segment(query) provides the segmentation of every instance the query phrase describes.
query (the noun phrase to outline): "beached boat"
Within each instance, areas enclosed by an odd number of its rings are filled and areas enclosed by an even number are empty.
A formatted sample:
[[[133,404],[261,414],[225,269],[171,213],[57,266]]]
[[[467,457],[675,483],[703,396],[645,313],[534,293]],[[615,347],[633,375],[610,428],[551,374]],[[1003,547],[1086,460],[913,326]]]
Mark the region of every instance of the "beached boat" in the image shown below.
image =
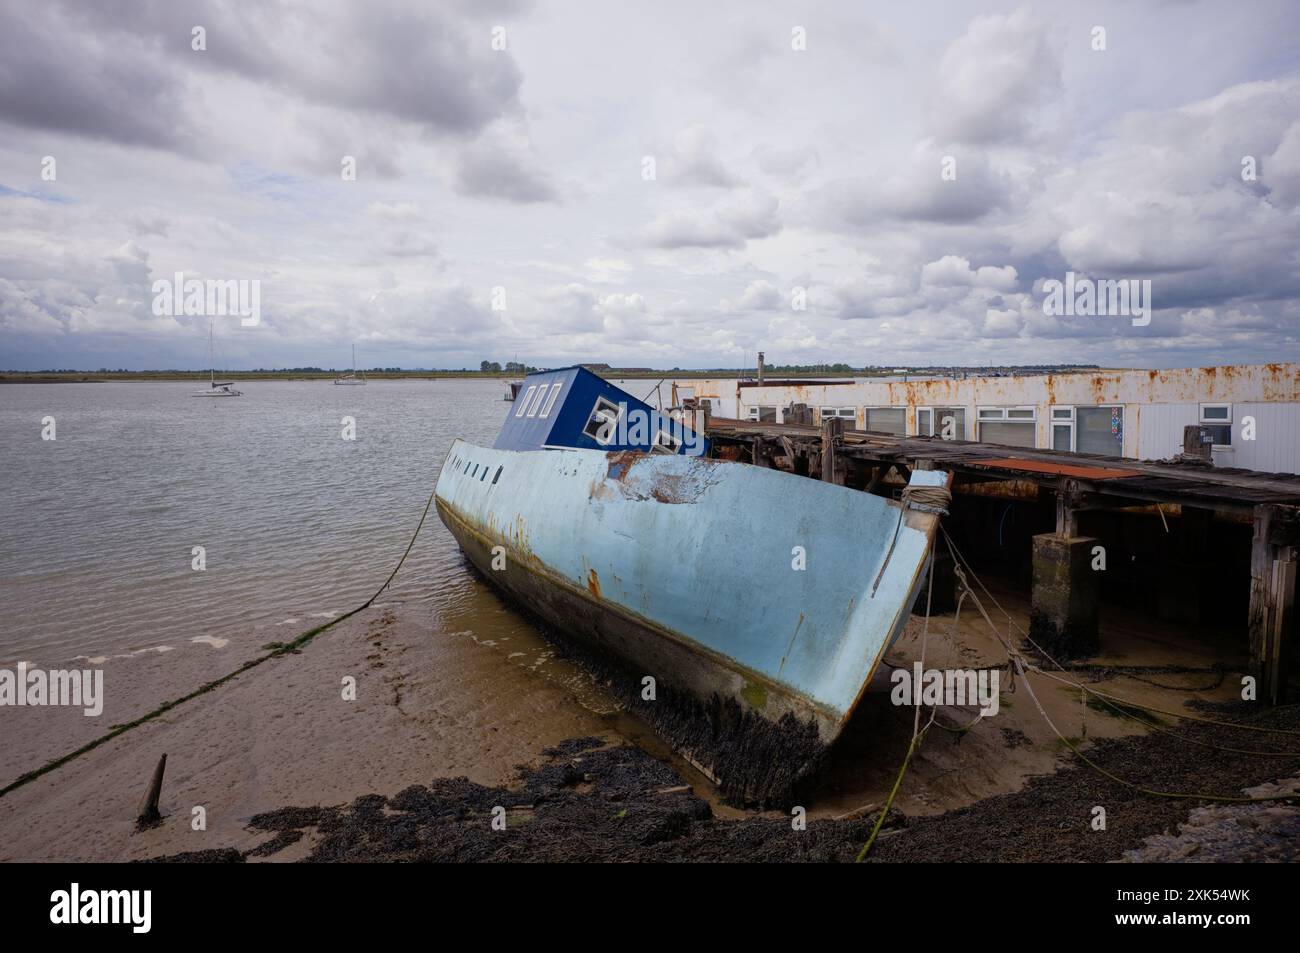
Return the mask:
[[[739,800],[771,801],[815,765],[846,724],[873,673],[908,617],[931,551],[938,511],[746,463],[710,459],[704,437],[580,367],[530,375],[492,448],[455,440],[443,466],[434,495],[439,515],[483,576],[546,622],[554,633],[594,651],[614,680],[625,680],[644,698],[645,677],[653,678],[660,729]],[[913,486],[947,487],[948,473],[914,470]],[[779,757],[786,761],[781,781],[772,779],[765,761]],[[705,727],[673,713],[669,709],[704,717]]]

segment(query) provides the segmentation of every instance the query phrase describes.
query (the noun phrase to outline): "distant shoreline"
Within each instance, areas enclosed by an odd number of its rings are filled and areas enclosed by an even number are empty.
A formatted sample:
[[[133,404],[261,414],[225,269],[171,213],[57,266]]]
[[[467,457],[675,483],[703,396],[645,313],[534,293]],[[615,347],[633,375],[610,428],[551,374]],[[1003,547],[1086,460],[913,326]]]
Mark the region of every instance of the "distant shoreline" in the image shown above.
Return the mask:
[[[173,382],[207,381],[209,371],[170,371],[136,371],[0,372],[0,384],[45,383]],[[676,369],[659,371],[602,369],[595,372],[604,378],[616,380],[746,379],[755,376],[752,370],[721,369],[689,370]],[[464,370],[411,370],[379,371],[361,370],[369,381],[419,379],[431,380],[456,379],[515,380],[527,376],[521,373],[479,372]],[[229,381],[330,381],[347,371],[286,371],[221,371],[216,376]],[[800,379],[895,378],[902,376],[898,371],[868,370],[829,371],[785,370],[777,368],[764,372],[776,379],[794,376]],[[940,372],[932,368],[908,369],[905,376],[938,376]],[[1008,368],[960,368],[968,374],[983,374]],[[1042,372],[1055,373],[1097,369],[1062,366]]]
[[[59,373],[37,372],[0,372],[0,384],[51,383],[170,382],[196,382],[209,380],[207,372],[77,372]],[[452,371],[418,371],[378,372],[364,371],[367,381],[422,379],[426,380],[479,379],[500,381],[522,379],[523,375]],[[223,371],[216,376],[227,381],[332,381],[343,372],[237,372]],[[746,376],[734,371],[669,371],[655,372],[602,373],[603,377],[618,380],[674,380],[691,378],[704,379],[737,379]],[[799,374],[800,378],[820,378],[841,379],[855,377],[876,376],[858,372],[839,373],[812,372]]]

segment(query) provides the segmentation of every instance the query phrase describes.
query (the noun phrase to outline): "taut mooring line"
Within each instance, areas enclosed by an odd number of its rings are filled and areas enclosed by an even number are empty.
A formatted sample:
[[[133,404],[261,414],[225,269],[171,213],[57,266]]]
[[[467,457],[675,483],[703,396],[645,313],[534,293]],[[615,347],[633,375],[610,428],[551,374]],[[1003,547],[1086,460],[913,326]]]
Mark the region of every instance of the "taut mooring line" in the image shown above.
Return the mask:
[[[298,650],[324,631],[366,609],[388,588],[409,555],[424,524],[436,493],[436,486],[429,496],[417,526],[401,558],[383,584],[363,603],[348,612],[305,632],[276,649],[245,663],[237,669],[205,684],[182,697],[168,701],[151,711],[130,722],[121,725],[75,750],[22,775],[12,782],[0,789],[0,798],[102,745],[128,731],[154,719],[183,704],[214,689],[269,660]]]

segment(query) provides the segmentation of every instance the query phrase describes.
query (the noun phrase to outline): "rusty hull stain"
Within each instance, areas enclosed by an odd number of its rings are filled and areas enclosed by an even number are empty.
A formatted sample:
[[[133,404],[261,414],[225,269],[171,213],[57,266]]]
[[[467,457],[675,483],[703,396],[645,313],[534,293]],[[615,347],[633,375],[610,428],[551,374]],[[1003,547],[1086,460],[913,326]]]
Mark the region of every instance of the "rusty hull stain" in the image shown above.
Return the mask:
[[[607,452],[607,478],[620,482],[624,480],[634,464],[646,455],[642,452],[633,450]]]
[[[602,596],[598,575],[595,569],[589,569],[587,581],[587,589],[595,598],[600,599]]]

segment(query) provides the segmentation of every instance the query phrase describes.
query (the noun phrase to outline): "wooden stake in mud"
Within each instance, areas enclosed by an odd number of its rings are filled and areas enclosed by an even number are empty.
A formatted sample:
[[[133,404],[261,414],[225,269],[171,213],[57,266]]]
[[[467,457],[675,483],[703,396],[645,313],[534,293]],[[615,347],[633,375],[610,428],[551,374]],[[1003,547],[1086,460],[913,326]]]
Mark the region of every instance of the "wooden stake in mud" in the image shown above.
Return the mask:
[[[161,815],[158,809],[158,805],[167,757],[163,753],[156,767],[144,799],[141,804],[139,814],[136,822],[138,827],[151,826],[161,821]]]

